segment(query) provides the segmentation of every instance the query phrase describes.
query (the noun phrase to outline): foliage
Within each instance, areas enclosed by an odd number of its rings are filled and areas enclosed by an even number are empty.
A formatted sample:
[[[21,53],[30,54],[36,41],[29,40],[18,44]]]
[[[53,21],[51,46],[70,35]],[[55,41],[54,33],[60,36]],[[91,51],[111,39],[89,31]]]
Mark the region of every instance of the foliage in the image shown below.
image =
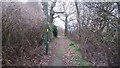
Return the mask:
[[[52,24],[48,26],[50,27],[49,28],[52,33],[53,33],[54,37],[57,37],[58,32],[57,27],[56,25]]]
[[[88,62],[84,59],[82,58],[78,61],[80,62],[79,65],[82,66],[90,66],[86,63]]]
[[[56,33],[58,33],[57,26],[54,25],[53,28],[53,34],[56,38],[58,34]]]
[[[72,56],[73,60],[72,58],[73,64],[77,65],[75,64],[78,64],[78,66],[89,66],[88,63],[84,58],[80,57],[81,53],[81,49],[77,46],[79,45],[77,45],[73,42],[72,41],[69,45],[71,49],[72,49],[74,53],[73,54],[75,53],[77,55]]]
[[[78,47],[77,46],[74,42],[70,43],[69,46],[75,50],[75,51],[80,52],[81,49]]]
[[[75,2],[75,6],[77,11],[76,10],[77,15],[76,17],[77,23],[70,25],[69,24],[69,28],[68,35],[67,35],[70,39],[78,42],[82,50],[81,50],[84,55],[84,57],[87,57],[91,63],[92,66],[97,65],[119,65],[118,56],[118,47],[116,46],[120,45],[116,42],[118,42],[118,24],[119,20],[118,15],[118,6],[116,2]],[[93,57],[95,60],[95,61],[92,59]]]
[[[35,65],[34,61],[32,60],[36,60],[33,56],[39,57],[37,56],[41,54],[39,52],[39,54],[35,51],[37,50],[36,48],[40,46],[40,48],[43,44],[44,45],[45,26],[43,22],[44,22],[44,14],[40,14],[43,16],[41,18],[39,12],[37,9],[35,9],[36,4],[31,3],[27,4],[25,4],[18,2],[3,2],[2,5],[2,46],[3,54],[2,52],[3,58],[3,66],[8,65],[6,66],[21,65]],[[32,5],[35,7],[30,7],[30,5]],[[41,52],[42,55],[42,50],[40,50]],[[41,7],[40,10],[42,10]],[[39,59],[41,59],[40,56]],[[40,18],[42,19],[39,19]]]
[[[72,43],[68,46],[73,46],[75,44],[73,43]]]

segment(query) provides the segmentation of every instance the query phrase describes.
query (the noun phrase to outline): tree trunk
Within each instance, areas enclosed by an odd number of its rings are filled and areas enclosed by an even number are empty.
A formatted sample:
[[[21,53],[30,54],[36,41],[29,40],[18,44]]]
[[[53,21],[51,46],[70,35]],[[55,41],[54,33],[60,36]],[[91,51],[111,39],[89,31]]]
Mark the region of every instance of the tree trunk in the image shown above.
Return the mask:
[[[79,21],[80,17],[80,15],[79,17],[80,13],[77,2],[75,2],[75,4],[77,12],[77,19],[79,27],[78,27],[79,39],[79,41],[81,36],[80,29],[81,29],[80,20]]]
[[[54,1],[51,6],[50,11],[49,23],[52,24],[54,17],[53,17],[55,13],[53,9],[55,7],[56,3],[57,0],[54,0]]]
[[[119,16],[118,25],[118,41],[117,39],[118,43],[118,55],[119,61],[118,59],[119,62],[118,63],[120,66],[120,2],[117,2],[118,8],[118,18]]]
[[[67,30],[68,32],[67,27],[68,21],[67,20],[68,16],[66,14],[65,23],[65,36],[67,36]]]

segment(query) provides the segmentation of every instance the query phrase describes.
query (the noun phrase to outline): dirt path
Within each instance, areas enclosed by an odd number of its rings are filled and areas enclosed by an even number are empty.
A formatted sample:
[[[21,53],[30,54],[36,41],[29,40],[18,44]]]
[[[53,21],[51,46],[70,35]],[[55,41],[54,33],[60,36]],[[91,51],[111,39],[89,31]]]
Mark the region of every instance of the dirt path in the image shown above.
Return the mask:
[[[58,36],[58,38],[57,38],[52,42],[49,44],[49,51],[48,55],[45,55],[40,63],[40,65],[45,66],[85,66],[89,65],[85,63],[87,63],[82,57],[80,51],[80,49],[77,44],[70,45],[72,44],[70,43],[74,43],[65,37],[63,36]]]
[[[56,39],[56,46],[57,46],[54,54],[51,58],[49,64],[47,65],[52,66],[64,66],[64,62],[63,57],[64,59],[63,55],[64,57],[64,49],[65,51],[64,47],[65,43],[64,45],[65,39],[65,37],[63,36],[58,36],[58,39]]]

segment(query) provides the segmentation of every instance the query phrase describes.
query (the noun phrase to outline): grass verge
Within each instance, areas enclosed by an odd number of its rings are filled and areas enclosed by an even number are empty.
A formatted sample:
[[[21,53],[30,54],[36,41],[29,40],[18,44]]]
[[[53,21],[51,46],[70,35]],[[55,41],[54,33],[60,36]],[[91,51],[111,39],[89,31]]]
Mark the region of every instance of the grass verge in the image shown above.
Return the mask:
[[[79,66],[89,66],[88,62],[84,59],[84,58],[80,57],[75,58],[77,59],[73,59],[75,66],[77,64]],[[73,42],[72,41],[69,45],[71,49],[72,48],[74,52],[78,52],[76,53],[80,54],[81,49],[76,46],[78,45]],[[74,58],[77,56],[75,55],[74,55]]]

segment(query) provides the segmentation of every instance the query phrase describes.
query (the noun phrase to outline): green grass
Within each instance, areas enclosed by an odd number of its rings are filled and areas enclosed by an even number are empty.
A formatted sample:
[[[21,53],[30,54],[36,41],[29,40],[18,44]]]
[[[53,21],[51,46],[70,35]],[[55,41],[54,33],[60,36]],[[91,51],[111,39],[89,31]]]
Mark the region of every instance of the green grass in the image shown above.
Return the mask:
[[[89,66],[88,62],[83,58],[78,58],[72,61],[74,61],[74,64],[78,63],[78,66]],[[74,51],[75,52],[76,52],[80,53],[81,49],[77,47],[77,45],[73,42],[72,41],[69,45]],[[87,68],[85,67],[79,67],[82,68]]]
[[[70,46],[74,46],[75,44],[73,42],[68,45]]]
[[[73,42],[69,44],[70,47],[74,49],[74,50],[79,52],[80,51],[80,47],[79,49],[74,42]]]
[[[82,66],[90,66],[86,63],[88,62],[84,59],[82,58],[78,61],[80,62],[79,65]]]
[[[74,60],[74,64],[76,64],[77,62],[78,66],[88,66],[89,66],[89,65],[85,59],[81,58],[80,59],[76,59]]]
[[[81,49],[80,48],[76,48],[76,51],[80,51]]]

